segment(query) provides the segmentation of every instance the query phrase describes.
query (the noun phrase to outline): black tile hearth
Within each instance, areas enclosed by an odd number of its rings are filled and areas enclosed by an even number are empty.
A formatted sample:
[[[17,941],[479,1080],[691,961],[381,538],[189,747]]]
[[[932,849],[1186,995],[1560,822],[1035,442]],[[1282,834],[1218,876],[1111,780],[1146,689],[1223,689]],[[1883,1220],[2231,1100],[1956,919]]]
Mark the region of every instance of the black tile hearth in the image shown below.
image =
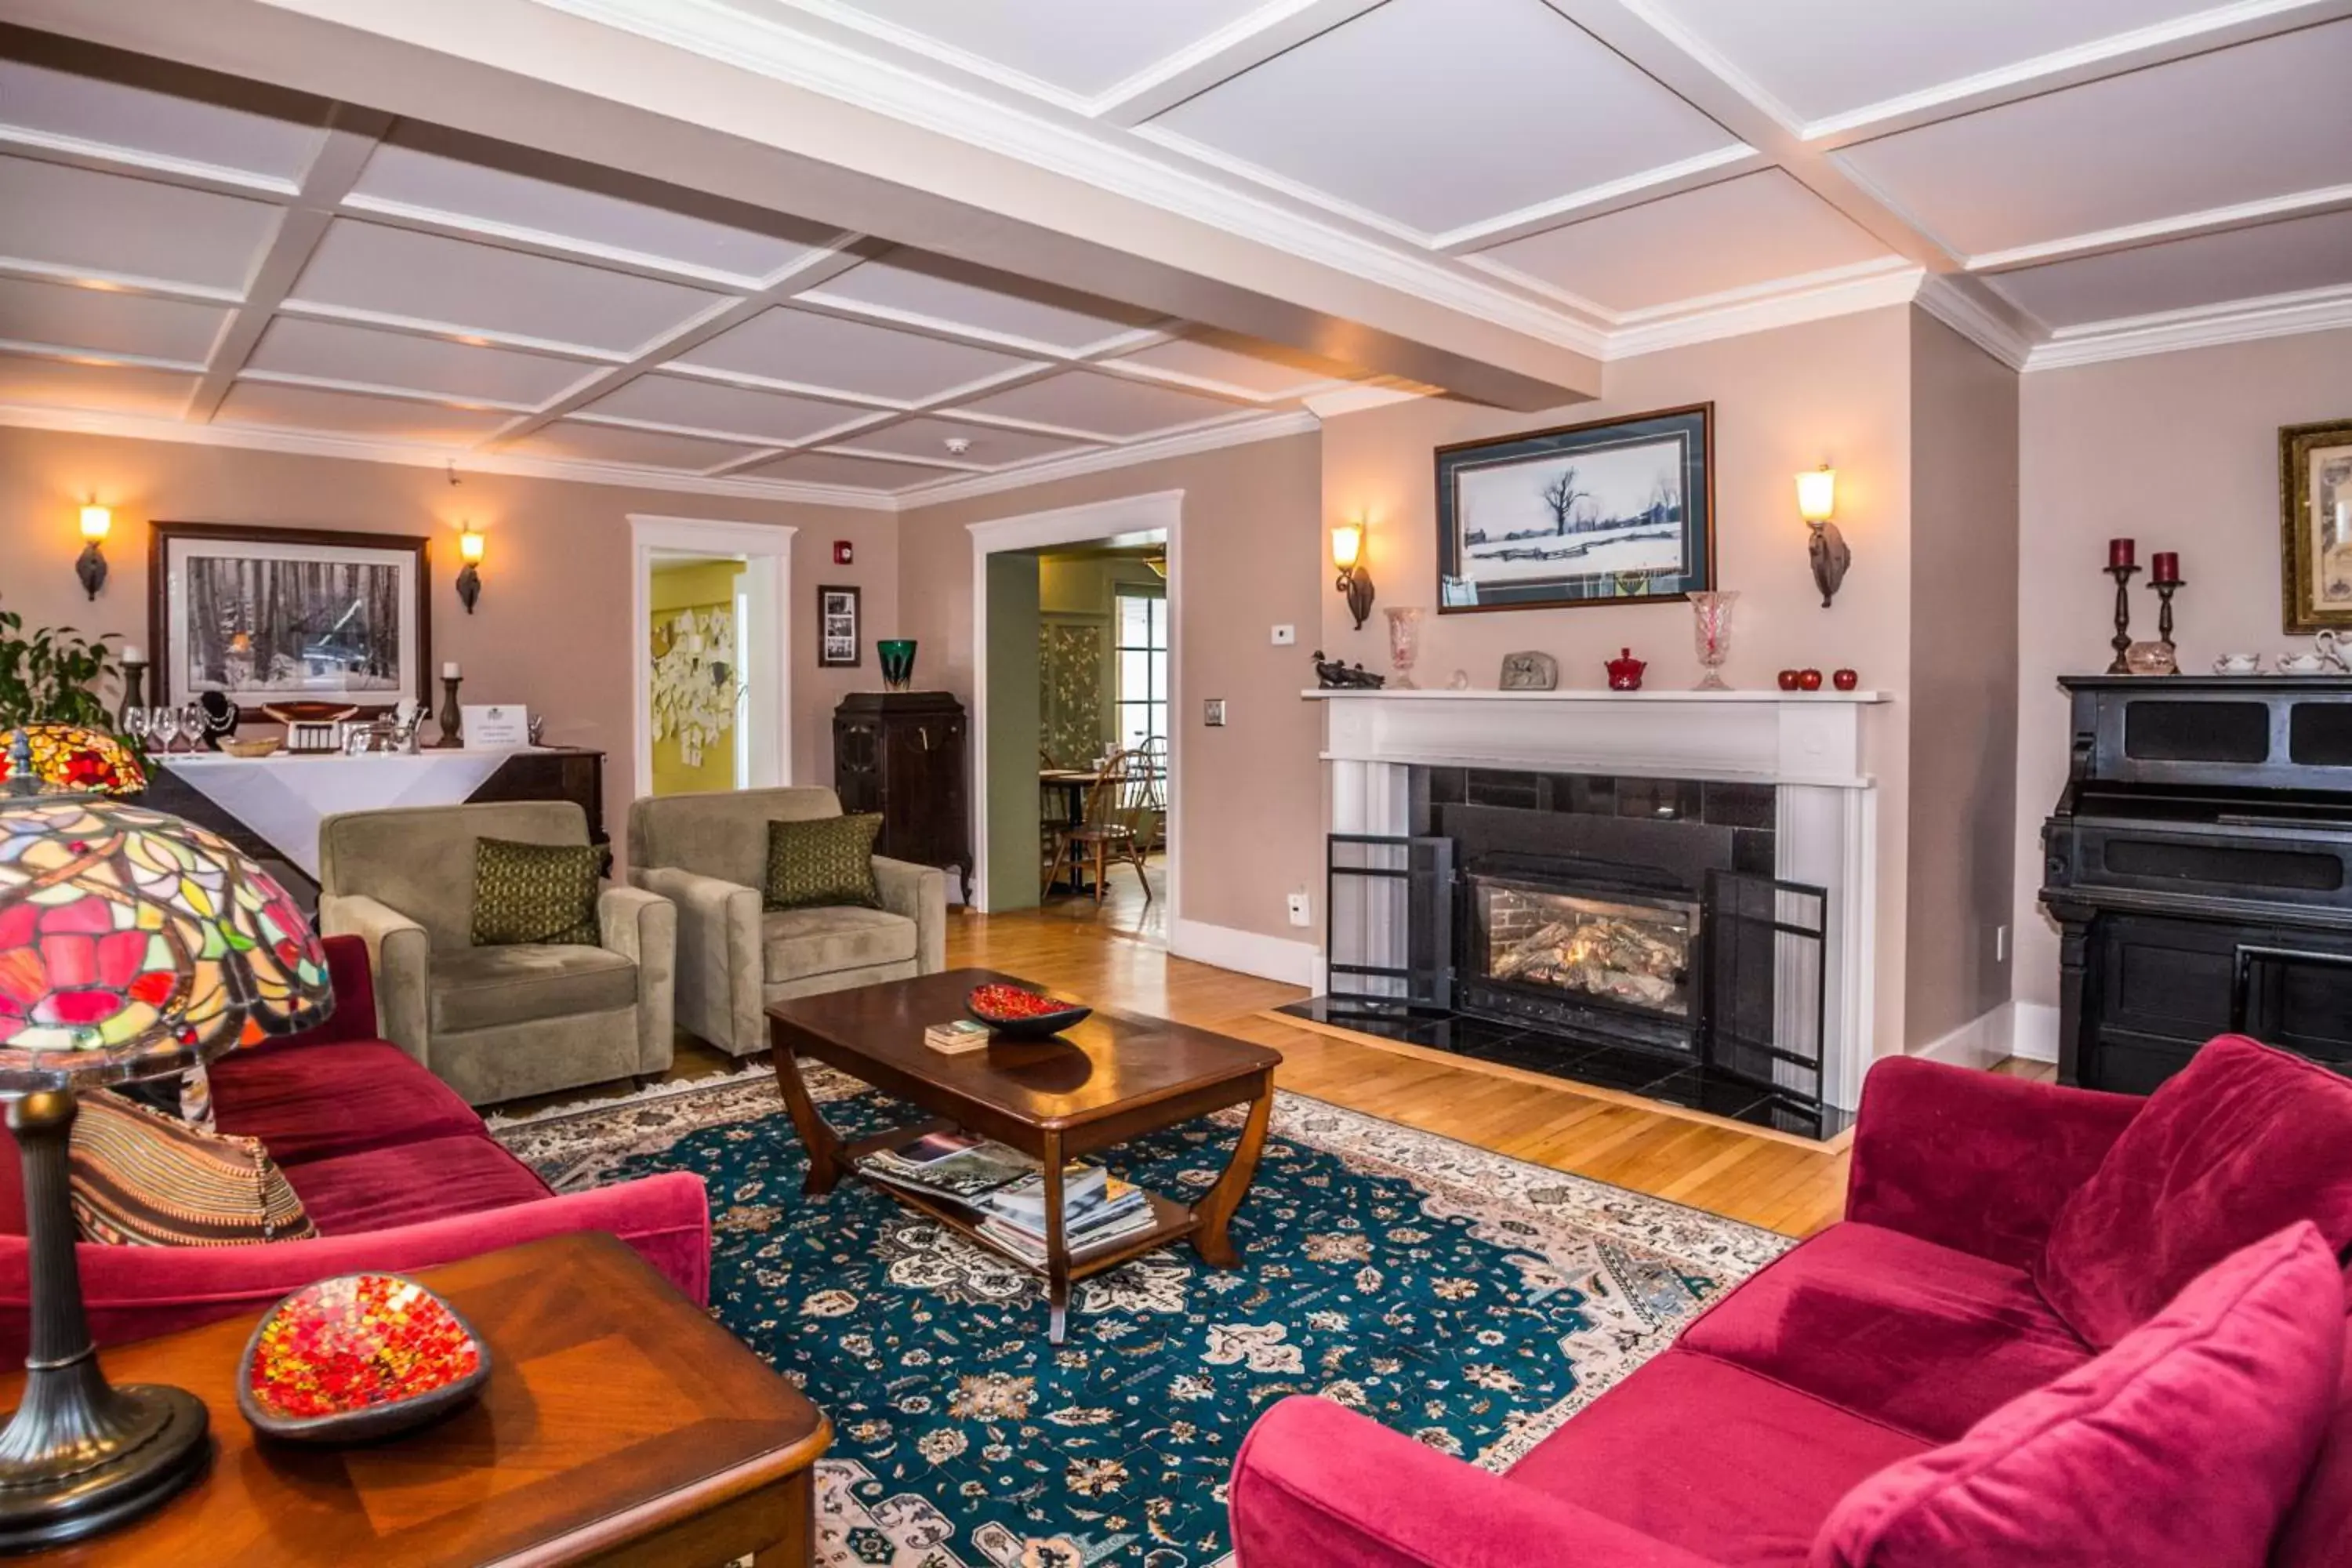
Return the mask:
[[[1852,1124],[1851,1113],[1826,1108],[1818,1110],[1689,1059],[1596,1044],[1535,1028],[1521,1028],[1462,1014],[1370,1013],[1319,996],[1278,1009],[1289,1016],[1489,1063],[1635,1095],[1753,1126],[1816,1140],[1830,1140]]]

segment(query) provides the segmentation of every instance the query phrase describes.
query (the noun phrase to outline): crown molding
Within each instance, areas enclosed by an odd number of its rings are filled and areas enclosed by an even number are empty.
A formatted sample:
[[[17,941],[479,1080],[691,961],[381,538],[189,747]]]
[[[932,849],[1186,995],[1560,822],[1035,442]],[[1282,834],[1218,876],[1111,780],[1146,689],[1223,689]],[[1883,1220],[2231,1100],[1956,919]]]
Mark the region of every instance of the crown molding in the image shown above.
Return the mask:
[[[897,510],[905,511],[1140,464],[1321,430],[1321,422],[1313,412],[1299,410],[1228,423],[1047,461],[897,493]]]
[[[1320,420],[1326,421],[1349,415],[1420,399],[1433,395],[1428,390],[1377,385],[1351,385],[1347,387],[1308,396],[1303,400],[1307,408]]]
[[[1970,272],[1996,272],[2134,247],[2162,240],[2173,240],[2258,226],[2287,217],[2317,216],[2352,206],[2352,184],[2288,194],[1969,256],[1963,262]]]
[[[278,429],[189,424],[158,417],[0,404],[0,426],[51,431],[444,469],[454,462],[471,472],[574,482],[656,492],[709,495],[889,511],[898,510],[890,496],[870,491],[789,481],[671,475],[596,462],[489,453]]]
[[[1689,314],[1619,327],[1609,334],[1604,362],[1612,362],[1675,348],[1910,302],[1919,292],[1925,272],[1916,265],[1904,265],[1769,295],[1737,300]]]
[[[2140,356],[2352,327],[2352,286],[2340,286],[2059,329],[2048,341],[2034,345],[2025,360],[2024,370],[2040,372]]]
[[[1947,275],[1932,274],[1924,279],[1916,302],[1927,312],[2014,372],[2026,370],[2035,345],[2028,336],[2002,319]]]

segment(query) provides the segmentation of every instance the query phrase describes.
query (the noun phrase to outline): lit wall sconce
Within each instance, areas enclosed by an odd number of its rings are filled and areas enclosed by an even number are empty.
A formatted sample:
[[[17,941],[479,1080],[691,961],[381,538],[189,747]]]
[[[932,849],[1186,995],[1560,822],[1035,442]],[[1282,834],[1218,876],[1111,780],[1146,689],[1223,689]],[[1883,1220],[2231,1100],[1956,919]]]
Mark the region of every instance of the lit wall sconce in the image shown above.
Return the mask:
[[[76,564],[77,575],[89,598],[94,601],[105,582],[110,569],[100,548],[110,531],[110,510],[94,503],[80,508],[79,521],[80,532],[86,542]]]
[[[1822,607],[1829,607],[1849,568],[1853,553],[1834,523],[1836,470],[1825,464],[1819,470],[1796,475],[1799,510],[1811,533],[1808,549],[1813,578],[1822,595]]]
[[[1334,526],[1330,531],[1332,561],[1338,571],[1336,588],[1343,595],[1357,629],[1362,629],[1374,601],[1374,585],[1361,563],[1365,527],[1361,521]]]
[[[474,612],[480,590],[478,565],[484,557],[485,538],[469,525],[461,531],[458,542],[459,553],[462,564],[456,580],[456,590],[465,610],[470,615]]]

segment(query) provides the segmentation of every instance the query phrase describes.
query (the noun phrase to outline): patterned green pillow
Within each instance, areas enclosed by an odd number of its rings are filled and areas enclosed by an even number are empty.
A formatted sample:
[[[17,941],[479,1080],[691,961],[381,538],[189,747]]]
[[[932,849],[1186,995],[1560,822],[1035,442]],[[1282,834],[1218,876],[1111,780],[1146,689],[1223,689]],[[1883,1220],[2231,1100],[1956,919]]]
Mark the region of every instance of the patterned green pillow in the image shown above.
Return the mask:
[[[861,814],[796,821],[771,821],[769,825],[764,905],[771,911],[821,906],[882,907],[881,894],[872,868],[873,846],[882,820],[878,814]]]
[[[476,946],[525,944],[598,945],[601,935],[597,914],[602,854],[590,845],[545,845],[481,837],[477,840],[471,942]]]

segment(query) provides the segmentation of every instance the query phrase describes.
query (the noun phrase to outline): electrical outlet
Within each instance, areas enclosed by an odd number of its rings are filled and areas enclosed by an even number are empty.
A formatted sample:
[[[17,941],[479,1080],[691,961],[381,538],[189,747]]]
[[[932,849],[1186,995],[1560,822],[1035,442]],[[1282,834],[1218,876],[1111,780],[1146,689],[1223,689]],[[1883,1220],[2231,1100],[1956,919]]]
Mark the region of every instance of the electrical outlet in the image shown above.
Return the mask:
[[[2009,946],[2010,926],[2004,923],[1995,928],[1995,960],[1996,963],[2007,962],[2009,954]]]
[[[1287,909],[1289,922],[1294,927],[1306,927],[1311,923],[1309,895],[1304,891],[1296,891],[1287,896]]]
[[[1203,724],[1209,727],[1223,727],[1226,723],[1226,700],[1223,699],[1206,699],[1203,704]]]
[[[1272,626],[1271,642],[1273,646],[1283,647],[1294,646],[1297,640],[1296,626],[1291,624],[1282,624]]]

